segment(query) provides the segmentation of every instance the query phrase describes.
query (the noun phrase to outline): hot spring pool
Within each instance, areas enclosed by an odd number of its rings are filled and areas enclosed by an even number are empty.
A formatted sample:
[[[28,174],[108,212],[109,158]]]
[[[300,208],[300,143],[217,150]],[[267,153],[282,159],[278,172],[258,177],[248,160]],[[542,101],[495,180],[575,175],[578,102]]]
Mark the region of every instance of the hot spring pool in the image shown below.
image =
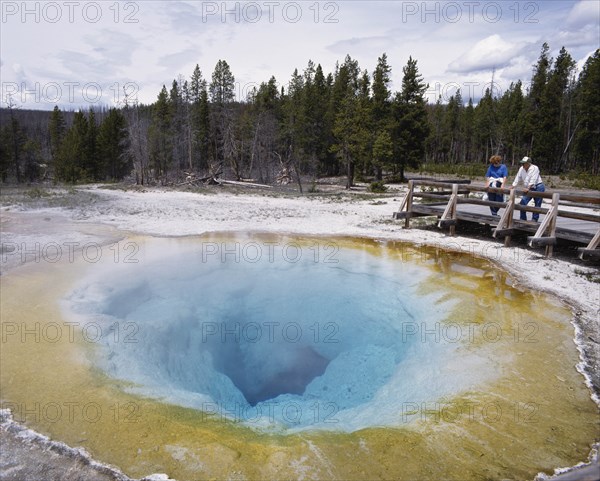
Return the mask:
[[[181,239],[132,238],[128,256],[115,257],[115,249],[94,263],[62,263],[50,269],[26,267],[27,283],[49,302],[29,306],[19,314],[27,325],[40,325],[39,310],[46,312],[37,343],[7,338],[3,351],[2,388],[18,419],[71,444],[84,446],[100,459],[116,464],[133,476],[163,471],[179,479],[240,474],[240,479],[306,478],[353,479],[472,479],[534,476],[539,471],[584,460],[598,425],[595,406],[575,366],[578,361],[568,309],[550,298],[512,285],[513,281],[489,262],[436,249],[367,240],[231,234]],[[20,279],[8,279],[17,299]],[[25,382],[5,373],[24,372]],[[15,312],[2,305],[9,319]]]
[[[337,242],[278,242],[256,239],[205,241],[198,245],[175,243],[156,259],[148,255],[132,276],[115,267],[93,273],[67,298],[67,305],[81,323],[97,326],[92,334],[104,333],[93,362],[110,376],[137,384],[134,392],[246,422],[247,426],[331,429],[349,431],[372,426],[396,426],[403,422],[398,411],[399,402],[419,403],[464,391],[475,381],[493,375],[493,369],[482,359],[461,348],[469,334],[475,335],[475,324],[458,314],[449,321],[448,314],[459,309],[459,298],[448,296],[448,288],[423,293],[422,287],[430,273],[421,265],[340,246]],[[497,325],[489,326],[494,332],[477,329],[478,335],[499,336]]]

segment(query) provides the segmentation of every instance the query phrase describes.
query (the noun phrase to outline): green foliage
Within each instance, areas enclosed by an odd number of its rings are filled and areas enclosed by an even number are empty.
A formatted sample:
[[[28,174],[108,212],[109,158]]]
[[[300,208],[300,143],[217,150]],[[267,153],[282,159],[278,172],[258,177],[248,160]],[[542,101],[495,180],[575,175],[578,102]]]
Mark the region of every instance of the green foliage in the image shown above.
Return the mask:
[[[235,79],[227,62],[223,60],[219,60],[216,65],[212,75],[212,80],[209,86],[209,91],[212,108],[211,109],[211,143],[214,147],[213,155],[214,167],[209,167],[211,171],[217,169],[216,165],[229,164],[238,178],[241,176],[240,168],[235,157],[235,144],[233,136],[234,122],[232,104],[235,98]]]
[[[489,88],[475,107],[471,98],[466,107],[461,108],[462,100],[458,102],[452,96],[445,106],[440,100],[434,105],[428,106],[428,120],[431,130],[427,143],[426,163],[440,163],[459,164],[472,162],[485,164],[490,156],[496,154],[503,156],[506,162],[513,164],[525,155],[532,157],[535,164],[539,166],[543,175],[553,174],[575,169],[598,173],[600,167],[598,159],[600,151],[600,118],[598,106],[600,102],[600,91],[597,87],[600,77],[598,52],[589,58],[578,81],[574,82],[574,63],[568,52],[563,47],[555,60],[551,58],[549,45],[544,44],[534,70],[530,88],[525,94],[521,80],[514,83],[499,97],[493,88]]]
[[[80,111],[75,114],[72,126],[67,132],[59,148],[55,169],[56,179],[62,181],[72,183],[88,180],[87,171],[88,166],[86,162],[87,154],[88,124],[87,117]]]
[[[376,68],[373,74],[372,97],[373,113],[373,117],[377,128],[380,132],[387,129],[390,129],[392,120],[391,113],[391,98],[392,94],[390,89],[392,68],[387,64],[387,55],[384,53],[378,60]]]
[[[370,192],[377,193],[382,193],[387,192],[388,188],[385,186],[383,181],[375,181],[371,183],[369,187]]]
[[[164,181],[173,158],[172,118],[171,106],[166,88],[164,85],[153,108],[152,121],[148,133],[150,165],[154,172],[154,176],[156,180]]]
[[[113,181],[120,180],[130,172],[132,165],[131,160],[127,154],[128,138],[126,127],[126,121],[123,115],[119,110],[112,108],[103,122],[100,127],[98,135],[98,149],[99,163],[102,173],[97,180],[109,179]]]
[[[523,134],[524,126],[524,98],[522,90],[522,82],[511,83],[509,88],[498,101],[498,132],[499,144],[503,146],[504,150],[504,156],[507,161],[515,162],[519,157],[520,150],[524,140]]]
[[[464,99],[460,90],[430,106],[425,101],[426,84],[412,56],[403,69],[402,83],[398,92],[391,92],[391,66],[385,53],[379,57],[371,74],[349,55],[328,74],[310,60],[304,70],[295,69],[289,81],[280,86],[273,77],[255,88],[243,99],[235,100],[235,78],[226,60],[218,60],[208,83],[197,64],[188,80],[179,75],[168,91],[164,85],[153,105],[141,105],[128,99],[125,108],[63,114],[56,106],[41,129],[23,123],[18,111],[10,108],[0,131],[0,176],[1,180],[34,181],[54,172],[56,180],[71,182],[119,180],[129,173],[133,162],[137,181],[180,182],[188,172],[202,176],[225,169],[225,174],[267,183],[309,176],[346,174],[349,188],[357,178],[403,179],[405,169],[422,169],[446,175],[483,176],[490,155],[500,154],[507,164],[515,165],[522,156],[529,155],[545,176],[557,173],[578,172],[573,181],[578,185],[596,186],[593,175],[600,174],[600,49],[588,59],[578,78],[569,52],[563,47],[553,60],[549,45],[543,44],[528,90],[520,79],[500,94],[493,82],[481,99]]]
[[[64,138],[66,131],[65,121],[61,110],[55,105],[49,123],[49,132],[50,154],[52,163],[56,163],[61,144]]]
[[[103,180],[104,175],[102,161],[98,147],[98,127],[96,123],[94,111],[91,108],[88,114],[88,125],[87,134],[85,140],[85,158],[86,170],[90,179],[94,181]]]
[[[357,164],[364,166],[370,159],[371,137],[371,109],[368,96],[369,88],[369,80],[366,71],[361,77],[358,62],[347,56],[344,64],[340,67],[333,91],[343,92],[336,115],[333,130],[334,142],[330,149],[346,165],[347,181],[346,188],[352,187],[354,180],[354,170]]]
[[[29,182],[34,182],[40,179],[45,173],[45,168],[43,167],[42,154],[42,149],[39,143],[35,140],[28,138],[23,145],[23,175],[25,180]]]
[[[578,188],[589,189],[600,191],[600,175],[591,175],[587,173],[577,172],[572,172],[567,176],[568,180],[572,181],[574,186]]]
[[[376,137],[373,146],[373,154],[374,162],[379,165],[384,166],[388,166],[393,158],[393,143],[392,138],[389,131],[385,130],[381,130]]]
[[[600,174],[600,87],[600,49],[597,49],[594,54],[588,58],[579,77],[575,93],[575,103],[578,113],[574,142],[574,159],[579,162],[570,161],[568,167],[573,168],[576,164],[579,169],[591,172],[596,175]]]
[[[402,177],[406,168],[416,168],[423,160],[425,156],[425,144],[430,132],[424,95],[428,87],[424,82],[418,71],[417,62],[410,57],[403,70],[402,91],[397,93],[392,107],[395,122],[393,139],[395,147],[394,157],[395,161],[394,167],[398,169]]]
[[[450,177],[465,177],[472,178],[484,176],[487,168],[487,166],[482,164],[472,164],[474,163],[461,164],[423,163],[419,169],[419,173],[424,174],[440,174],[447,175]]]
[[[20,123],[16,117],[12,105],[9,105],[10,115],[9,121],[4,125],[0,131],[0,142],[1,146],[0,151],[2,155],[0,158],[0,178],[4,183],[11,175],[19,182],[23,181],[22,169],[22,165],[24,150],[27,140],[27,136]]]
[[[235,85],[235,79],[227,62],[223,60],[218,60],[212,75],[212,79],[209,90],[211,102],[218,105],[222,105],[233,101],[235,97],[235,93],[234,89]]]
[[[568,115],[568,108],[571,101],[571,88],[570,84],[575,63],[563,46],[547,77],[547,81],[540,97],[537,123],[534,127],[532,154],[537,163],[542,167],[553,173],[561,172],[562,168],[561,158],[565,142],[563,135],[565,124],[569,122]]]
[[[188,124],[189,132],[188,157],[189,167],[190,171],[207,169],[209,165],[210,149],[210,114],[207,87],[207,83],[202,74],[199,65],[196,65],[192,75],[189,90],[189,100]]]

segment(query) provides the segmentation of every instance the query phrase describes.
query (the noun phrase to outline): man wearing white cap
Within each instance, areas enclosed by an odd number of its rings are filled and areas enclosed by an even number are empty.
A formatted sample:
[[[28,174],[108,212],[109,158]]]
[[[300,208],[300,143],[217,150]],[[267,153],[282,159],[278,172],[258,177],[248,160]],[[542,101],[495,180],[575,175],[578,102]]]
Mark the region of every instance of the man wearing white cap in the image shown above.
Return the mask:
[[[529,191],[540,192],[545,192],[545,187],[541,179],[539,168],[531,163],[531,159],[528,157],[524,157],[520,162],[521,166],[511,187],[511,189],[517,186],[521,182],[523,183],[525,192],[520,202],[521,205],[527,205],[533,198],[526,195]],[[541,207],[543,198],[535,197],[534,202],[535,207]],[[520,219],[525,221],[527,220],[526,213],[523,209],[520,213]],[[539,213],[532,213],[532,220],[537,223],[539,219]]]

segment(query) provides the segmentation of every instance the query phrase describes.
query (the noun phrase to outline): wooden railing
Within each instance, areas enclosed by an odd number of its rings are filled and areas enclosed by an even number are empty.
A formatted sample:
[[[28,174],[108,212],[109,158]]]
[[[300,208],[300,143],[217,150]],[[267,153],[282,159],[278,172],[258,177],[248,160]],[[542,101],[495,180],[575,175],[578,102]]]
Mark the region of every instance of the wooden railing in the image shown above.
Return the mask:
[[[461,215],[458,209],[458,204],[469,204],[500,208],[505,210],[499,218],[494,218],[489,215],[471,213],[462,215],[463,220],[479,221],[497,223],[493,233],[493,238],[504,237],[505,246],[510,245],[512,235],[518,230],[531,231],[532,227],[514,219],[514,210],[544,214],[543,221],[536,227],[534,223],[535,234],[528,237],[529,247],[546,247],[546,256],[551,257],[557,238],[557,219],[560,217],[598,223],[599,227],[591,239],[589,233],[585,232],[571,234],[566,238],[587,244],[586,248],[579,248],[580,258],[600,258],[600,216],[596,213],[577,212],[558,208],[571,206],[597,208],[600,204],[600,193],[562,192],[545,192],[525,191],[521,189],[510,189],[492,188],[461,183],[441,182],[419,179],[408,181],[408,191],[393,218],[405,220],[405,227],[409,229],[411,217],[433,215],[439,216],[438,227],[449,228],[451,236],[455,234],[456,225]],[[526,195],[533,198],[551,199],[550,208],[521,205],[516,200],[516,196]],[[505,203],[469,197],[472,192],[481,192],[503,194],[509,198]],[[416,187],[427,187],[445,190],[435,192],[418,191]],[[427,199],[429,203],[415,205],[414,198]],[[443,212],[440,206],[444,206]]]

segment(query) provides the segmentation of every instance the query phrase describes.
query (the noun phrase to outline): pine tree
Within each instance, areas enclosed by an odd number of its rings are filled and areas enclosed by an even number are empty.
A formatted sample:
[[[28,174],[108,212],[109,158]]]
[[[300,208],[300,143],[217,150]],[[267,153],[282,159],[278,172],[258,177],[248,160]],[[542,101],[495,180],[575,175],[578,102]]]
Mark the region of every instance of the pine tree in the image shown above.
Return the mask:
[[[595,53],[588,58],[579,76],[575,94],[577,111],[574,144],[574,156],[579,161],[571,166],[583,172],[589,172],[595,175],[600,174],[600,90],[598,86],[600,82],[600,49],[596,49]]]
[[[329,94],[324,75],[320,64],[315,68],[314,63],[310,60],[304,72],[303,78],[302,107],[302,114],[300,118],[301,125],[300,129],[301,135],[301,169],[305,171],[309,170],[314,174],[323,169],[328,157],[326,124],[327,110],[329,99]]]
[[[219,60],[216,65],[212,75],[212,80],[209,87],[210,100],[212,104],[211,114],[212,142],[214,151],[215,165],[209,167],[210,171],[217,169],[219,164],[228,163],[230,164],[237,178],[239,178],[241,174],[236,163],[236,159],[234,153],[235,146],[234,131],[234,118],[232,104],[235,98],[235,79],[227,62],[223,60]]]
[[[234,101],[235,97],[235,79],[227,62],[223,60],[219,60],[216,65],[212,75],[212,79],[209,89],[211,102],[217,105],[223,105]]]
[[[67,182],[74,183],[86,180],[87,167],[86,163],[88,127],[88,122],[84,114],[79,110],[74,116],[72,127],[67,132],[61,145],[56,166],[56,175],[57,179]]]
[[[314,137],[314,148],[315,154],[319,162],[319,173],[327,173],[332,162],[332,155],[329,150],[329,146],[332,135],[332,124],[328,115],[330,96],[332,78],[327,79],[320,64],[316,67],[314,82],[314,91],[313,98],[311,102],[310,112],[312,112],[312,117]]]
[[[56,165],[58,153],[66,132],[66,128],[64,118],[61,110],[56,106],[55,106],[50,117],[48,130],[49,130],[50,155],[52,164]]]
[[[347,178],[346,188],[348,189],[353,186],[355,165],[365,161],[365,146],[369,144],[369,138],[370,134],[367,128],[366,122],[369,116],[369,112],[364,101],[364,84],[362,99],[361,95],[358,62],[347,56],[344,63],[339,69],[333,87],[333,100],[336,113],[333,129],[333,134],[335,139],[331,149],[345,165]]]
[[[5,125],[0,128],[0,182],[7,182],[9,174],[10,168],[10,149],[9,130],[8,125]]]
[[[189,149],[189,145],[188,136],[189,132],[186,127],[186,108],[183,89],[184,79],[180,77],[179,81],[173,80],[171,89],[169,93],[169,101],[172,117],[173,151],[173,163],[177,173],[189,163],[188,157]]]
[[[45,170],[41,168],[42,160],[42,151],[40,143],[36,140],[28,138],[25,142],[22,149],[23,155],[23,177],[27,180],[25,181],[33,182],[39,179]]]
[[[111,108],[99,128],[98,135],[98,153],[100,160],[100,164],[103,168],[102,173],[103,177],[116,181],[120,180],[130,172],[132,167],[131,159],[128,154],[128,132],[125,118],[120,110]]]
[[[166,87],[163,85],[162,89],[158,96],[157,102],[153,105],[152,119],[148,133],[149,153],[151,167],[154,171],[154,176],[157,181],[166,182],[168,172],[173,160],[172,114]]]
[[[378,59],[376,67],[373,74],[372,97],[374,120],[379,130],[389,127],[391,112],[391,93],[390,89],[392,68],[388,65],[386,52]]]
[[[427,120],[426,102],[424,95],[428,87],[419,73],[416,60],[409,57],[407,64],[403,69],[402,91],[396,94],[393,109],[396,122],[394,139],[395,149],[395,166],[403,180],[406,167],[417,168],[425,156],[425,143],[429,133],[429,126]]]
[[[200,97],[197,106],[195,119],[196,132],[196,144],[199,155],[198,164],[199,168],[204,169],[209,168],[210,162],[210,158],[213,157],[210,140],[210,133],[211,129],[210,118],[210,107],[206,87],[200,91]]]
[[[540,127],[543,117],[541,112],[544,94],[548,80],[552,60],[549,56],[549,47],[547,43],[544,43],[537,63],[535,67],[527,100],[528,102],[527,113],[525,120],[525,133],[528,142],[527,155],[531,156],[534,145],[537,146],[538,141],[537,137],[540,131]]]
[[[209,165],[210,145],[210,115],[207,88],[207,83],[203,76],[198,64],[196,65],[191,80],[190,85],[191,117],[190,121],[192,149],[192,156],[190,168],[207,169]]]
[[[249,175],[253,175],[253,170],[257,169],[260,182],[271,182],[271,170],[269,166],[269,161],[278,150],[279,131],[282,124],[281,115],[281,104],[276,79],[272,76],[268,83],[262,83],[251,99],[252,106],[251,115],[252,133],[250,143],[250,161],[248,169]]]
[[[526,148],[523,136],[524,124],[524,99],[521,80],[515,83],[511,83],[509,89],[506,90],[498,102],[499,132],[499,139],[503,149],[503,154],[506,160],[514,164],[522,151]]]
[[[444,117],[445,111],[440,95],[433,106],[428,106],[427,110],[428,114],[429,135],[426,142],[429,159],[430,160],[435,163],[442,163],[446,161],[446,152],[444,152]],[[394,110],[398,110],[398,106],[394,104]],[[394,130],[395,135],[398,135],[397,130]]]
[[[19,184],[22,180],[22,169],[21,165],[23,153],[23,147],[27,140],[27,137],[14,113],[14,108],[11,101],[9,100],[10,123],[9,121],[7,136],[9,156],[10,160],[9,163],[10,169],[14,172],[16,180]]]
[[[391,105],[391,92],[390,87],[392,70],[387,61],[387,56],[384,52],[378,59],[377,64],[373,74],[372,97],[372,115],[374,130],[374,145],[373,160],[376,171],[376,180],[382,180],[382,172],[384,168],[388,168],[393,159],[393,153],[389,155],[389,149],[391,141],[391,135],[393,128],[393,123]]]
[[[492,96],[492,92],[490,88],[486,88],[484,95],[474,110],[474,131],[476,151],[475,152],[475,160],[484,163],[493,155],[499,153],[499,145],[496,139],[496,129],[497,123],[495,115],[495,101]]]
[[[371,80],[367,70],[364,70],[360,78],[358,92],[359,112],[362,117],[359,120],[359,127],[361,130],[360,136],[363,137],[363,141],[356,164],[363,174],[370,174],[374,168],[373,159],[373,153],[374,133],[375,129],[373,117],[373,107],[372,100],[370,95],[371,91]]]
[[[295,68],[288,86],[288,91],[284,101],[285,123],[283,132],[284,140],[284,157],[300,157],[302,154],[302,148],[305,143],[305,128],[306,124],[304,104],[305,85],[303,76]]]
[[[446,107],[443,123],[443,151],[447,154],[447,159],[450,163],[455,164],[460,161],[460,120],[462,105],[462,100],[460,94],[460,90],[458,90],[456,95],[451,96]]]
[[[376,179],[380,181],[382,177],[381,173],[382,167],[387,167],[393,162],[394,146],[390,132],[386,128],[378,131],[373,144],[373,162],[377,169],[377,174]]]
[[[96,123],[94,110],[90,108],[88,116],[88,126],[85,144],[85,149],[86,149],[84,162],[89,178],[95,181],[99,181],[104,179],[104,170],[98,151],[97,141],[98,133],[98,127]]]
[[[474,116],[475,118],[473,102],[472,98],[470,98],[466,107],[465,107],[461,125],[461,129],[465,144],[465,148],[464,159],[469,162],[472,160],[474,148],[474,131],[475,127]]]
[[[25,145],[28,140],[27,136],[16,116],[14,110],[14,106],[10,97],[8,103],[9,117],[9,121],[2,129],[1,135],[2,151],[2,156],[0,160],[0,175],[3,181],[7,181],[12,173],[19,184],[22,180],[22,163]]]
[[[560,173],[562,155],[567,142],[566,127],[570,120],[568,112],[570,104],[572,73],[575,67],[575,62],[563,46],[560,51],[549,74],[548,81],[542,97],[541,107],[540,111],[541,115],[538,133],[538,141],[531,152],[538,163],[545,166],[553,173]]]

